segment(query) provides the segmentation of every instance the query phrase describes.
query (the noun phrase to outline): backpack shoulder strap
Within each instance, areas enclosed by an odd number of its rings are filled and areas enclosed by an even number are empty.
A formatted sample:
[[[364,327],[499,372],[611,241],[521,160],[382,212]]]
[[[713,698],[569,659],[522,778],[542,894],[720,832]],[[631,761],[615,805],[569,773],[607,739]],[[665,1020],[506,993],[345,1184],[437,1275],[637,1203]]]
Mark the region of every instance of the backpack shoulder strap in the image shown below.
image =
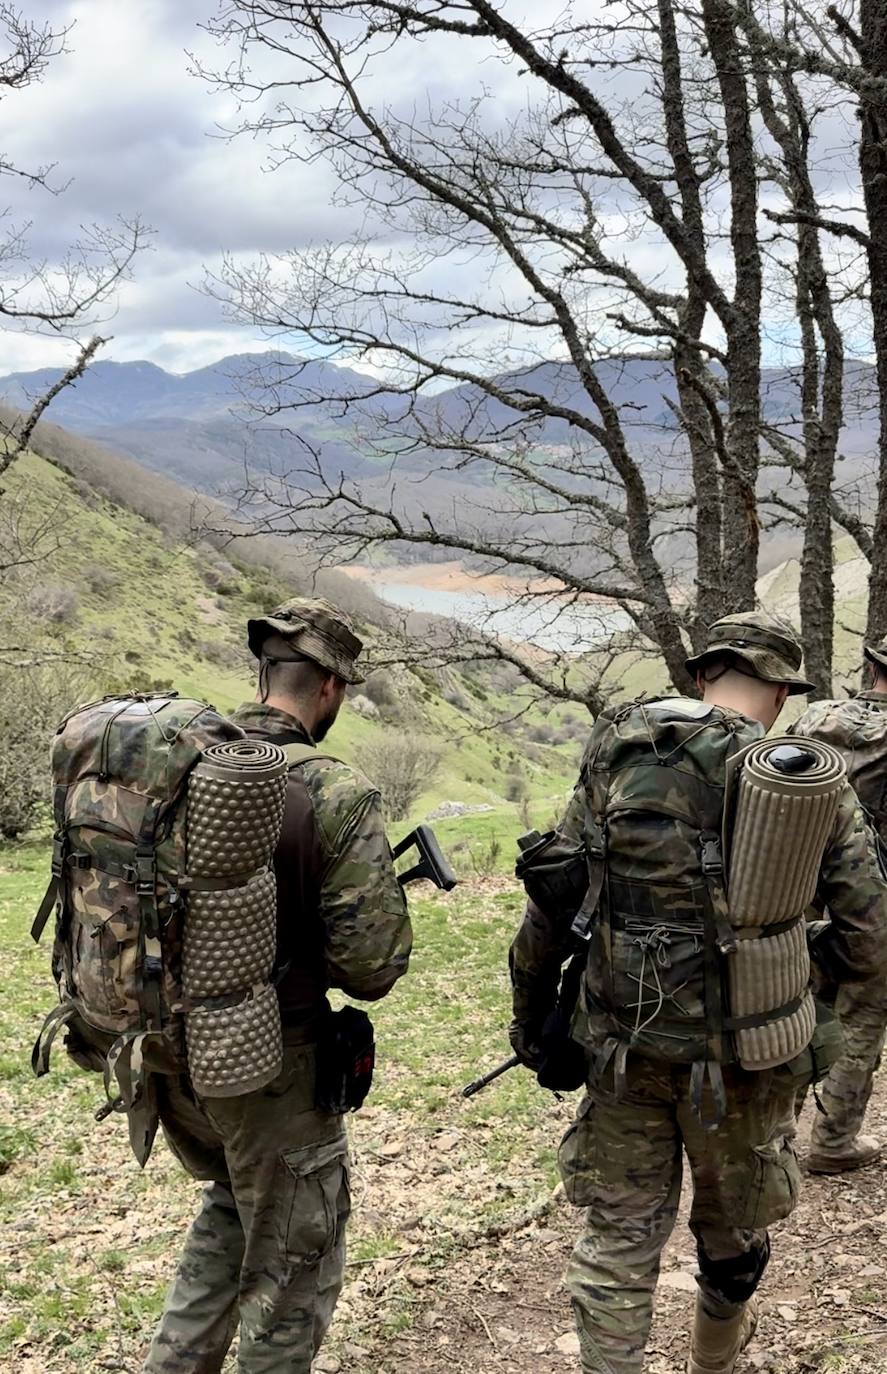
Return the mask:
[[[306,762],[321,759],[336,762],[343,762],[336,756],[326,751],[318,750],[315,746],[303,743],[293,743],[280,746],[286,757],[288,769],[292,769]]]

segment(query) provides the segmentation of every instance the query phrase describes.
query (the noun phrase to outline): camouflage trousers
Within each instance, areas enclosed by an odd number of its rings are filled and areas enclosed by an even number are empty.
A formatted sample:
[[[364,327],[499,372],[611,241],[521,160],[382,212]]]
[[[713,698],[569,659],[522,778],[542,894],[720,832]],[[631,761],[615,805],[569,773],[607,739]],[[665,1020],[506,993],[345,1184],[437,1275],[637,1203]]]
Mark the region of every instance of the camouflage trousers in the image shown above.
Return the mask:
[[[697,1279],[707,1311],[714,1317],[734,1315],[755,1289],[769,1258],[768,1225],[792,1212],[801,1180],[794,1150],[794,1087],[773,1072],[755,1074],[724,1068],[727,1114],[715,1130],[705,1130],[690,1100],[690,1069],[629,1056],[626,1085],[620,1096],[615,1093],[611,1068],[600,1082],[593,1079],[560,1148],[559,1162],[567,1196],[575,1205],[587,1208],[586,1229],[575,1247],[566,1277],[580,1338],[581,1368],[587,1374],[640,1374],[649,1333],[661,1253],[676,1221],[686,1150],[694,1190],[689,1224],[697,1242],[699,1269]],[[702,1101],[706,1116],[713,1112],[708,1088]]]
[[[837,1150],[851,1143],[859,1133],[873,1088],[873,1077],[879,1065],[887,1028],[887,980],[883,976],[861,982],[842,985],[836,998],[835,1010],[841,1022],[844,1044],[843,1052],[819,1087],[819,1096],[825,1112],[817,1112],[811,1131],[811,1146],[816,1149]]]
[[[347,1142],[342,1118],[314,1110],[314,1049],[304,1046],[285,1048],[283,1073],[262,1091],[234,1098],[195,1100],[187,1078],[157,1078],[159,1108],[165,1136],[174,1154],[192,1176],[207,1182],[200,1210],[191,1229],[143,1370],[145,1374],[219,1374],[239,1324],[238,1370],[245,1374],[308,1374],[332,1317],[344,1276],[346,1223],[350,1208]]]

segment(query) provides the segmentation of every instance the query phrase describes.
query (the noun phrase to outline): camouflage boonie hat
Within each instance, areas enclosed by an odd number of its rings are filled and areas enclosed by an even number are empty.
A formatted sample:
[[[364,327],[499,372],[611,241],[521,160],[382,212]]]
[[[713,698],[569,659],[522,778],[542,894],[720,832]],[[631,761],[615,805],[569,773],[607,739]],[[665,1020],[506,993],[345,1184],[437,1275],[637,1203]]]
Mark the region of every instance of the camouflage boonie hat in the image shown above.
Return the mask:
[[[875,645],[871,647],[866,645],[863,646],[863,654],[867,660],[874,663],[887,672],[887,636],[885,636]]]
[[[808,693],[814,686],[802,676],[802,647],[791,625],[763,611],[750,611],[724,617],[709,626],[706,649],[686,661],[686,668],[692,676],[711,658],[717,654],[730,653],[747,665],[755,676],[767,682],[787,684],[790,695]]]
[[[263,643],[273,634],[283,638],[296,656],[309,658],[351,685],[358,685],[366,680],[356,669],[355,662],[362,650],[364,643],[353,633],[347,616],[322,599],[294,598],[283,603],[263,616],[247,621],[248,645],[255,657],[261,660]]]

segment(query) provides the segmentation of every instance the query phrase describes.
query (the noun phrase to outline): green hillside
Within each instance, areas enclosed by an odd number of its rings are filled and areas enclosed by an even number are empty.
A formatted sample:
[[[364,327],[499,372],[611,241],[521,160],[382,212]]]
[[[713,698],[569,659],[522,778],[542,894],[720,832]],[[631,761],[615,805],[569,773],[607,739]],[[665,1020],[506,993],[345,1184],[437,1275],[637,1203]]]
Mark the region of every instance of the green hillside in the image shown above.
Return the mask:
[[[36,564],[18,570],[0,589],[0,619],[6,644],[22,645],[25,662],[53,657],[76,662],[76,693],[62,708],[106,691],[170,686],[227,710],[254,694],[253,662],[244,645],[247,618],[306,587],[299,580],[201,545],[185,544],[179,531],[173,533],[46,459],[30,453],[9,473],[5,509],[12,507],[25,534],[51,530]],[[515,714],[516,677],[506,668],[440,672],[396,668],[373,674],[356,708],[348,700],[331,738],[332,747],[350,762],[374,739],[396,749],[403,730],[431,736],[443,751],[439,773],[408,819],[415,823],[443,801],[491,809],[437,822],[440,835],[462,855],[462,867],[498,866],[497,847],[509,863],[515,837],[529,820],[547,822],[560,809],[574,779],[577,757],[587,731],[587,718],[579,707],[557,708],[547,717],[537,705],[507,728],[498,723]],[[351,610],[371,652],[380,632],[367,615],[366,598]]]

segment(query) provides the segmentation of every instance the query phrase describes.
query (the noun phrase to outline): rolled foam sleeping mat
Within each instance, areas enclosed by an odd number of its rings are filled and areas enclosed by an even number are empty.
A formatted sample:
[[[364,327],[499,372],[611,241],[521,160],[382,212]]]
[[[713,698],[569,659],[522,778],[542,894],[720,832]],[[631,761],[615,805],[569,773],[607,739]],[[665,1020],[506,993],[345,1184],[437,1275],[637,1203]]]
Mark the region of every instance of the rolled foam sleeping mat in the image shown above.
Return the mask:
[[[187,868],[191,877],[221,877],[256,870],[269,864],[280,835],[286,787],[286,759],[281,748],[269,742],[249,739],[223,742],[206,749],[189,777],[187,828]]]
[[[286,756],[275,744],[245,738],[207,748],[189,777],[186,825],[186,866],[189,878],[198,880],[190,891],[184,927],[182,981],[186,1001],[195,1005],[185,1014],[185,1027],[189,1072],[197,1094],[210,1097],[235,1096],[260,1089],[280,1073],[282,1065],[282,1037],[277,993],[270,981],[276,950],[276,884],[271,864],[280,833],[285,803],[287,771]],[[211,880],[208,888],[201,888],[200,880]]]
[[[773,935],[764,934],[766,927],[802,916],[815,894],[822,858],[830,836],[846,777],[846,766],[836,750],[816,740],[787,737],[760,741],[744,753],[738,786],[729,856],[728,898],[730,919],[739,938],[737,950],[728,956],[729,1011],[732,1018],[774,1014],[764,1025],[734,1031],[739,1061],[745,1069],[762,1070],[787,1062],[806,1048],[815,1026],[815,1005],[809,991],[810,964],[804,921]],[[777,765],[786,761],[785,749],[792,752],[793,771],[785,771]],[[794,1011],[779,1015],[780,1009],[798,1002]]]
[[[805,910],[815,894],[821,861],[833,824],[846,777],[846,766],[835,748],[815,740],[788,737],[762,740],[746,751],[740,772],[729,861],[729,905],[731,922],[737,927],[758,926],[784,921]],[[776,751],[787,748],[812,756],[814,762],[802,772],[788,774],[780,771],[770,760]]]
[[[794,1012],[773,1018],[764,1025],[737,1030],[734,1035],[739,1061],[745,1069],[762,1070],[787,1062],[801,1052],[809,1042],[815,1023],[815,1005],[809,990],[810,966],[805,923],[801,920],[797,925],[772,936],[760,937],[760,927],[746,932],[751,938],[739,939],[737,950],[728,958],[730,1014],[736,1018],[759,1015],[800,1001]]]

